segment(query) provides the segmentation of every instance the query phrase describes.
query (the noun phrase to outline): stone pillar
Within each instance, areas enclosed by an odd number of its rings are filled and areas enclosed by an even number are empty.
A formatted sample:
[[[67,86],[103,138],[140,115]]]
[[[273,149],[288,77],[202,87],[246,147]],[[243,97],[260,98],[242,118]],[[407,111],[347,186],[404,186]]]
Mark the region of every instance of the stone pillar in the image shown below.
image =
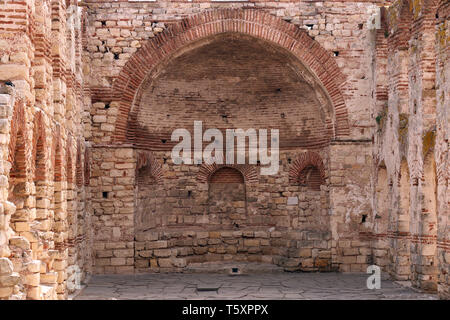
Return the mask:
[[[136,162],[134,150],[129,146],[113,146],[109,147],[95,146],[92,150],[93,159],[91,181],[93,217],[94,235],[94,264],[96,273],[130,273],[134,272],[134,209],[135,204],[134,183]]]
[[[370,229],[372,216],[371,197],[372,192],[371,185],[372,160],[370,144],[368,142],[334,141],[330,148],[330,205],[332,244],[332,259],[334,267],[343,272],[365,272],[370,259],[370,241],[360,236],[360,232],[365,232]]]
[[[437,251],[439,275],[438,278],[438,292],[444,298],[449,299],[450,297],[450,263],[450,253],[449,249],[450,239],[450,210],[449,206],[450,200],[449,178],[450,178],[449,170],[450,166],[449,149],[448,145],[450,134],[449,128],[450,118],[450,24],[450,2],[440,7],[442,8],[437,12],[438,20],[436,39],[436,49],[437,53],[436,68],[436,139],[434,155],[436,160],[437,186]]]
[[[14,97],[8,87],[2,87],[0,97],[0,159],[1,163],[0,170],[0,252],[0,299],[7,299],[14,293],[14,287],[19,281],[18,273],[13,273],[14,269],[9,257],[11,253],[9,246],[9,240],[13,232],[9,224],[11,216],[15,211],[15,206],[11,203],[7,201],[8,191],[8,171],[9,163],[7,159],[8,152],[9,130],[8,120],[12,113],[14,102]]]

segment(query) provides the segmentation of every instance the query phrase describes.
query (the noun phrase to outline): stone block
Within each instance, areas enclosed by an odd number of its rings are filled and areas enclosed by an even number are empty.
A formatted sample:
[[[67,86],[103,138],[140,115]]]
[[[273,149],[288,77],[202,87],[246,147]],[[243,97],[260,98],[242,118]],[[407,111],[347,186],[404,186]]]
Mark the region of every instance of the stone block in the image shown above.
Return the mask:
[[[19,283],[20,277],[18,273],[12,273],[8,275],[4,275],[0,276],[0,287],[12,287],[17,284]]]
[[[5,258],[0,258],[0,275],[10,275],[13,271],[14,268],[12,263],[9,259],[4,257]]]
[[[0,80],[6,81],[8,80],[12,81],[17,80],[29,80],[29,70],[28,66],[19,64],[1,64],[0,67]]]

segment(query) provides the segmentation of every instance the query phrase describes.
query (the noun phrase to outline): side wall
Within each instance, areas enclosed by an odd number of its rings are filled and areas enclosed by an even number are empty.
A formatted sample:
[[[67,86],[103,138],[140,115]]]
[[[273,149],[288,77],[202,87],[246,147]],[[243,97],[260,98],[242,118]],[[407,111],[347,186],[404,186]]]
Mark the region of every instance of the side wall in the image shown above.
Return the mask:
[[[377,223],[379,227],[373,230],[373,245],[386,259],[386,269],[395,279],[412,281],[414,285],[430,291],[438,291],[442,297],[448,297],[449,243],[448,220],[449,211],[448,204],[448,119],[449,101],[448,97],[449,47],[449,3],[445,1],[425,1],[396,1],[385,13],[384,37],[378,37],[376,43],[376,82],[378,86],[374,119],[377,124],[373,153],[374,161],[374,206],[375,214],[381,217]],[[382,171],[386,171],[386,179],[376,179],[383,176]]]
[[[89,189],[85,184],[84,176],[86,143],[83,136],[82,118],[84,106],[82,97],[84,86],[82,71],[82,10],[70,1],[27,1],[3,3],[0,8],[0,54],[1,154],[1,173],[2,177],[0,207],[0,299],[64,299],[77,288],[78,280],[83,280],[90,267],[89,222]]]

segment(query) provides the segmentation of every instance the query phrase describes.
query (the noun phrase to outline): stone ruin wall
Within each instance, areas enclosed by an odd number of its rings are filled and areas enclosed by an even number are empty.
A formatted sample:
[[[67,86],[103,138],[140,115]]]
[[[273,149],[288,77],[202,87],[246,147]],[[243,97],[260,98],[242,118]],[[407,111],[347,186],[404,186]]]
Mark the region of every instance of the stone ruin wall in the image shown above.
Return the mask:
[[[385,12],[384,29],[377,31],[376,66],[374,88],[378,95],[375,102],[374,116],[377,122],[373,155],[374,159],[375,211],[380,218],[375,224],[379,234],[371,234],[373,244],[392,276],[401,280],[411,280],[416,286],[441,292],[443,296],[448,297],[449,232],[448,227],[448,101],[448,84],[444,75],[448,72],[448,28],[449,2],[421,1],[405,2],[397,1]]]
[[[82,44],[83,32],[81,28],[82,12],[73,1],[3,1],[0,5],[0,76],[2,131],[2,165],[0,243],[0,297],[14,299],[65,299],[72,292],[70,283],[74,273],[79,272],[82,278],[91,270],[91,240],[88,178],[85,172],[88,151],[87,142],[84,138],[82,120],[90,106],[83,97],[89,90],[83,78],[82,63]]]
[[[0,221],[0,298],[21,299],[63,299],[73,292],[71,284],[73,272],[79,269],[83,278],[93,273],[175,272],[189,269],[189,264],[213,261],[242,261],[272,263],[290,270],[337,270],[343,272],[364,272],[369,264],[377,264],[397,279],[412,281],[415,286],[449,296],[448,167],[449,44],[448,1],[296,1],[276,2],[256,1],[224,3],[208,1],[87,1],[77,4],[70,1],[5,1],[0,4],[0,47],[2,182]],[[227,183],[210,183],[215,171],[204,166],[172,165],[169,151],[158,143],[134,146],[136,122],[130,122],[123,102],[130,101],[131,116],[137,105],[146,105],[133,101],[136,97],[145,96],[147,66],[142,59],[141,52],[150,52],[160,72],[172,59],[170,53],[177,50],[189,52],[191,43],[202,40],[200,32],[184,45],[172,44],[166,30],[182,19],[198,16],[200,20],[190,20],[192,27],[208,19],[239,20],[242,12],[251,12],[242,19],[253,25],[264,24],[271,33],[238,28],[233,31],[277,42],[294,27],[305,31],[295,36],[307,42],[315,54],[308,59],[308,51],[294,53],[326,94],[319,104],[329,103],[324,122],[329,138],[326,145],[313,149],[303,146],[281,152],[279,175],[270,178],[262,177],[257,167],[235,168],[243,176],[245,197],[238,196],[234,209],[255,223],[236,230],[231,221],[226,229],[217,227],[219,218],[210,215],[218,199],[211,195],[211,188],[228,189]],[[289,178],[302,176],[302,170],[295,171],[294,162],[310,152],[319,153],[324,170],[320,192]],[[329,54],[337,67],[317,72],[317,57],[328,59]],[[128,70],[133,73],[133,82],[127,82]],[[150,102],[151,112],[162,113]],[[156,138],[161,131],[149,130]],[[175,125],[166,123],[167,131]],[[149,203],[152,210],[143,210]]]

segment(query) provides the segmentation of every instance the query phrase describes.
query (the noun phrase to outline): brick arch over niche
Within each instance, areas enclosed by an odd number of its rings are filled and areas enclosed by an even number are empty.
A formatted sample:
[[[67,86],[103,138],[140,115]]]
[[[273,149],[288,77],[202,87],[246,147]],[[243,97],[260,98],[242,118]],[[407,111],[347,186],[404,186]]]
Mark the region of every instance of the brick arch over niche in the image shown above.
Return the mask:
[[[258,183],[258,175],[254,165],[242,164],[219,164],[215,163],[211,164],[207,164],[203,163],[200,168],[197,176],[197,180],[203,183],[209,182],[212,176],[219,170],[223,168],[230,168],[234,169],[238,171],[242,174],[245,183]]]
[[[151,152],[147,151],[138,151],[137,154],[137,159],[136,170],[137,174],[141,169],[147,168],[148,171],[155,180],[156,183],[161,183],[163,178],[163,173],[161,165],[156,159]]]
[[[224,9],[209,11],[188,17],[172,25],[158,36],[145,43],[129,60],[113,84],[112,99],[120,102],[119,113],[116,123],[113,141],[121,144],[126,141],[127,125],[130,111],[137,93],[142,83],[150,72],[159,64],[168,60],[179,50],[195,41],[216,35],[230,32],[246,34],[272,43],[287,50],[306,66],[314,74],[326,91],[334,108],[335,118],[335,131],[334,135],[336,138],[349,135],[348,113],[340,87],[345,83],[345,77],[341,72],[332,55],[313,39],[303,30],[276,17],[266,13],[250,9]]]
[[[242,184],[245,182],[243,176],[241,172],[233,168],[224,166],[226,167],[224,167],[220,168],[211,175],[210,178],[209,183],[238,183]]]
[[[322,184],[326,178],[326,172],[325,168],[323,164],[322,158],[317,152],[308,151],[301,154],[292,164],[289,171],[289,177],[290,183],[295,184],[297,183],[299,178],[301,174],[304,169],[310,166],[314,167],[318,170]]]

